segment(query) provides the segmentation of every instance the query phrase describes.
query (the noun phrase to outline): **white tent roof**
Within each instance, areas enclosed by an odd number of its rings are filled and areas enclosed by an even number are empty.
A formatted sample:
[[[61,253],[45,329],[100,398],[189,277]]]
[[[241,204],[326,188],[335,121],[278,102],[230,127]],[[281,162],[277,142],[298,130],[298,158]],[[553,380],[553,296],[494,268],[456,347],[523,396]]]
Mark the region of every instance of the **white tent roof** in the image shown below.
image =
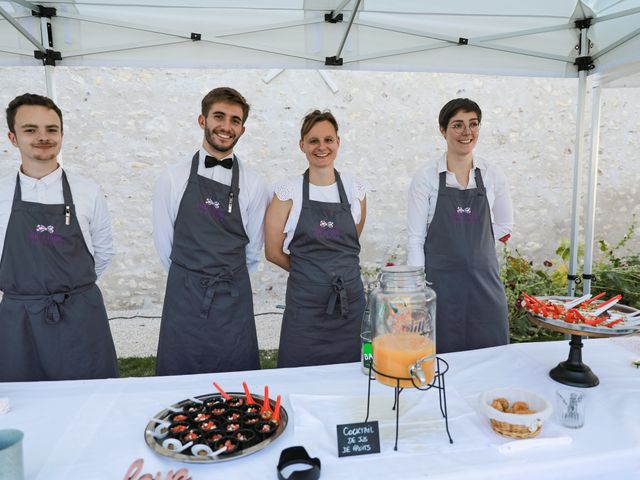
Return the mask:
[[[574,21],[592,18],[587,34],[592,46],[586,63],[594,66],[592,72],[606,74],[629,64],[637,71],[640,60],[640,0],[541,0],[530,2],[499,0],[446,2],[362,0],[260,0],[112,1],[88,0],[47,2],[42,5],[55,9],[49,19],[31,15],[41,7],[24,0],[0,1],[0,65],[41,65],[42,61],[34,58],[34,50],[57,52],[55,65],[141,66],[223,68],[337,68],[343,69],[456,72],[536,76],[577,77],[576,58],[580,32]],[[330,23],[324,18],[343,15],[342,22]],[[327,57],[336,57],[342,66],[330,66]],[[47,32],[47,22],[50,26],[51,47]]]

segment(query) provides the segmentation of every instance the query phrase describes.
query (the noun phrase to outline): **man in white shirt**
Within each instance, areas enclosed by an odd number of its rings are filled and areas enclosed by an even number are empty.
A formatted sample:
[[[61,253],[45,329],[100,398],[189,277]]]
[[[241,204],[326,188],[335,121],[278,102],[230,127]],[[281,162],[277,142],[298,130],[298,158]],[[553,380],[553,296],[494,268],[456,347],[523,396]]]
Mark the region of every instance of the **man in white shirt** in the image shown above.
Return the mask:
[[[222,87],[211,91],[203,98],[198,123],[204,134],[202,145],[191,159],[171,167],[160,176],[155,187],[153,205],[154,243],[162,263],[169,272],[163,310],[157,360],[157,374],[170,375],[259,369],[258,348],[249,271],[258,266],[264,240],[264,214],[269,201],[269,192],[260,175],[241,163],[232,149],[243,134],[250,107],[242,95],[232,88]]]
[[[30,381],[103,378],[117,377],[117,361],[102,295],[95,282],[114,256],[111,237],[111,227],[105,199],[95,182],[65,172],[58,163],[57,158],[61,148],[63,133],[62,113],[51,99],[36,94],[24,94],[14,99],[6,109],[9,141],[20,151],[21,165],[19,172],[0,180],[0,290],[4,293],[0,308],[0,381]]]

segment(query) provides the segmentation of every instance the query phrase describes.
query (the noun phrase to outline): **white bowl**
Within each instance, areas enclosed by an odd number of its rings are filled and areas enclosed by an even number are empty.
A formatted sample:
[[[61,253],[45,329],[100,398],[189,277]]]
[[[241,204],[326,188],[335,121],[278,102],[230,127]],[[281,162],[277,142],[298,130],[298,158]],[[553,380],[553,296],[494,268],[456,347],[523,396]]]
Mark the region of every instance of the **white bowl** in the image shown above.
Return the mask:
[[[480,406],[481,412],[489,418],[498,421],[526,427],[531,432],[535,432],[552,413],[553,409],[552,405],[542,396],[533,392],[524,389],[511,387],[504,387],[485,392],[480,395]],[[521,401],[525,402],[529,405],[529,409],[535,411],[535,413],[527,414],[519,414],[502,412],[491,406],[492,402],[497,398],[505,398],[512,404],[517,401]]]

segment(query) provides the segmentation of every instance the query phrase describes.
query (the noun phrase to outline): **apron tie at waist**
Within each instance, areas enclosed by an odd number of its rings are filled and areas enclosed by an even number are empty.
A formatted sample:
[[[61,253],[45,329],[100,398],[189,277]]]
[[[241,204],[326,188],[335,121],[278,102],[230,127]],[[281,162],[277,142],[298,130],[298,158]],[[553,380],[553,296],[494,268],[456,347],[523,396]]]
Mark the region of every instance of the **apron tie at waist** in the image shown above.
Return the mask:
[[[36,314],[44,310],[45,314],[45,321],[47,324],[54,325],[60,322],[61,317],[59,305],[65,302],[67,295],[60,293],[45,297],[38,303],[32,304],[27,307],[30,313]]]
[[[46,323],[52,325],[58,324],[61,319],[60,305],[73,294],[82,293],[90,288],[95,284],[91,284],[63,293],[56,293],[48,295],[32,295],[10,294],[5,294],[5,298],[15,300],[27,301],[30,303],[25,307],[30,314],[38,314],[44,311],[45,316],[44,318]]]
[[[230,295],[233,297],[239,297],[239,292],[237,286],[234,280],[233,273],[230,269],[224,269],[215,276],[202,278],[199,283],[201,287],[206,289],[201,308],[200,317],[206,319],[215,295],[216,287],[218,283],[228,283]]]
[[[326,311],[327,314],[331,314],[334,312],[336,303],[339,296],[340,299],[341,313],[341,317],[345,319],[348,314],[348,300],[346,290],[344,287],[342,277],[337,277],[331,284],[333,290],[330,296]]]

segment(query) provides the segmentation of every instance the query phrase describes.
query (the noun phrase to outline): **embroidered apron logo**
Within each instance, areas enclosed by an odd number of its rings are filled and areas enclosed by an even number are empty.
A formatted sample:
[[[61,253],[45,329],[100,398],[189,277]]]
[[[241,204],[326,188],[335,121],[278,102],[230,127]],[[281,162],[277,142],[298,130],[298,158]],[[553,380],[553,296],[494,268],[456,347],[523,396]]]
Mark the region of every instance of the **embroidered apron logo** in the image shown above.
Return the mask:
[[[471,207],[464,207],[458,206],[452,216],[455,223],[475,223],[479,221],[477,213],[473,212],[472,211]]]
[[[53,234],[54,232],[55,231],[53,226],[51,225],[45,227],[44,225],[40,225],[40,224],[36,226],[36,231],[39,232],[48,232],[49,234]]]
[[[219,202],[215,201],[210,198],[206,198],[204,202],[198,204],[197,208],[200,213],[206,214],[215,220],[220,221],[224,221],[224,213]]]
[[[342,232],[336,227],[333,221],[324,220],[320,220],[319,225],[313,229],[313,236],[331,239],[336,239],[340,237]]]
[[[52,245],[59,244],[63,242],[63,237],[55,233],[54,226],[50,225],[46,226],[39,223],[35,228],[35,233],[31,232],[28,236],[29,241],[33,244],[43,244]]]
[[[208,205],[212,206],[216,209],[219,209],[220,205],[219,202],[211,200],[212,199],[208,198],[205,200],[205,204]]]
[[[321,220],[320,223],[319,222],[321,228],[334,228],[334,223],[331,221],[329,221]]]

